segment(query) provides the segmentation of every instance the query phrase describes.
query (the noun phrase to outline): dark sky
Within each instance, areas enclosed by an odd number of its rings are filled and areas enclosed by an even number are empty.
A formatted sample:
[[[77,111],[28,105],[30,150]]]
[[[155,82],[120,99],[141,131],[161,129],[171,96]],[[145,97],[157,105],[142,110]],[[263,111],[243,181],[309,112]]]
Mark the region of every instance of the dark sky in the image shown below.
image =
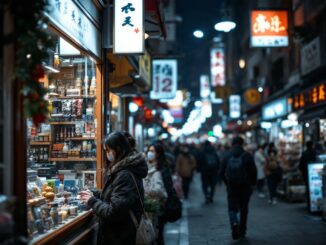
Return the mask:
[[[218,19],[221,0],[176,0],[176,11],[177,15],[181,16],[183,21],[177,25],[177,29],[178,51],[181,56],[179,63],[180,74],[182,78],[180,86],[182,88],[186,87],[192,92],[193,96],[199,96],[199,78],[200,74],[209,74],[209,50],[213,36],[218,34],[214,29],[214,25]],[[205,34],[204,38],[198,39],[193,36],[193,31],[200,28]]]

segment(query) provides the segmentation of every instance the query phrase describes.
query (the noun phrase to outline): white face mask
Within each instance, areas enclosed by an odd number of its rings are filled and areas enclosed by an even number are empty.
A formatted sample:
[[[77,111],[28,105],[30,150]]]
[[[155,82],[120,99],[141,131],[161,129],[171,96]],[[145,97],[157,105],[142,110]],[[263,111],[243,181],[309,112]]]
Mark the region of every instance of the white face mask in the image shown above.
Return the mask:
[[[149,161],[153,161],[154,160],[156,156],[154,152],[148,152],[147,154],[147,158]]]
[[[111,162],[115,161],[114,160],[114,155],[111,153],[107,153],[106,155],[108,160]]]

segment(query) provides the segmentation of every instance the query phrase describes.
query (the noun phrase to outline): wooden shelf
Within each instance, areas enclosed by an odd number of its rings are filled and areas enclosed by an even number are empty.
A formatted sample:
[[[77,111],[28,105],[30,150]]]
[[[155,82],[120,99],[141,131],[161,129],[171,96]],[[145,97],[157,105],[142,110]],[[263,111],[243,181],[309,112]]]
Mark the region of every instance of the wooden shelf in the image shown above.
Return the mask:
[[[50,125],[73,125],[77,123],[75,122],[81,122],[79,121],[65,121],[61,122],[49,122]]]
[[[29,244],[38,245],[40,245],[59,244],[61,240],[67,236],[67,234],[71,233],[71,232],[75,231],[82,226],[82,225],[91,221],[93,217],[93,212],[91,211],[82,211],[77,217],[73,218],[70,219],[63,224],[62,224],[58,227],[44,234],[40,235],[32,240],[31,240]]]
[[[37,145],[37,146],[40,145],[40,146],[45,145],[50,145],[50,142],[42,142],[32,141],[34,142],[30,142],[30,145],[34,146]]]
[[[83,95],[79,96],[51,96],[51,98],[62,99],[94,99],[97,97],[95,96],[88,96]]]
[[[98,159],[94,158],[50,158],[47,160],[51,161],[64,162],[94,162]]]
[[[95,137],[72,137],[70,138],[66,138],[63,140],[68,141],[72,140],[70,141],[76,141],[91,140],[95,140]]]

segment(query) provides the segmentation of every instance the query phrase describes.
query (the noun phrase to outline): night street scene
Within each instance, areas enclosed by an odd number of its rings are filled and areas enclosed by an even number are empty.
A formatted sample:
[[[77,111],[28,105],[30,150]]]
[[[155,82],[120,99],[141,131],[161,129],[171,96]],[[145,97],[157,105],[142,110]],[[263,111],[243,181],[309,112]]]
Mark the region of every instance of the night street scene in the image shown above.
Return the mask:
[[[326,0],[59,0],[0,0],[0,245],[286,245],[326,245]]]

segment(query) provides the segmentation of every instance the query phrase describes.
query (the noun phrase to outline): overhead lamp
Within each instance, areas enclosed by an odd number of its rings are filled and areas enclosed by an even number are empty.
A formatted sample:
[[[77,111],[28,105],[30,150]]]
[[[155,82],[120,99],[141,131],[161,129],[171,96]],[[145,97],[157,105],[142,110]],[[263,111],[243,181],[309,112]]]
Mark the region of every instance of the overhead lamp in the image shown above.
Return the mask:
[[[226,1],[225,1],[221,4],[225,5],[222,8],[221,12],[221,16],[222,16],[220,20],[215,24],[214,28],[218,31],[229,32],[235,28],[236,27],[236,23],[232,20],[230,10],[226,5]]]
[[[240,59],[239,60],[239,67],[242,69],[244,69],[246,65],[246,63],[244,59],[242,58]]]
[[[130,102],[129,105],[129,111],[132,113],[136,113],[134,112],[138,111],[139,108],[137,104],[133,102]]]
[[[236,23],[230,20],[221,20],[221,21],[215,24],[214,28],[218,31],[229,32],[235,28],[236,27]]]
[[[197,38],[203,38],[204,36],[204,35],[203,31],[199,30],[195,30],[193,33],[193,35]]]

